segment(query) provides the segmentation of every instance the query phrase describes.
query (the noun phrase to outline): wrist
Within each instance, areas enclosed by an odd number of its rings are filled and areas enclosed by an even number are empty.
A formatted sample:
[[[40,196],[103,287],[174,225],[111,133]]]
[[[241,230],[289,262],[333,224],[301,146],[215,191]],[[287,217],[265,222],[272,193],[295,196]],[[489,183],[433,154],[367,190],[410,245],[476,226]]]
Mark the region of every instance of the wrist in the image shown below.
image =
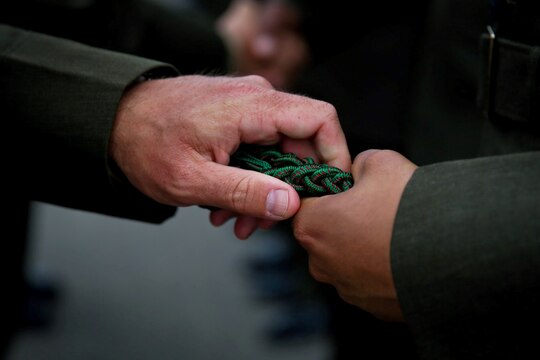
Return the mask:
[[[109,139],[107,158],[107,164],[109,176],[112,184],[121,185],[127,185],[131,183],[122,168],[122,157],[121,153],[124,145],[126,134],[124,130],[124,123],[129,122],[130,114],[136,105],[143,97],[149,82],[167,77],[164,73],[157,71],[147,71],[140,75],[125,87],[124,91],[119,101],[113,122]]]

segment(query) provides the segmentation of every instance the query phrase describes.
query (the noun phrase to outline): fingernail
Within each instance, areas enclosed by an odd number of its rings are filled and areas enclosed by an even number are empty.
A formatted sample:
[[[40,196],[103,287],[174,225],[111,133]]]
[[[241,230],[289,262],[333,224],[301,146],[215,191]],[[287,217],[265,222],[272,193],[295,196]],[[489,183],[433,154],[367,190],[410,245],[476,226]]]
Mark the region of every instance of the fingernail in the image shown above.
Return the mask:
[[[266,210],[272,215],[279,217],[283,217],[287,211],[289,202],[288,195],[288,191],[283,189],[275,189],[277,190],[272,190],[268,193],[266,201]]]

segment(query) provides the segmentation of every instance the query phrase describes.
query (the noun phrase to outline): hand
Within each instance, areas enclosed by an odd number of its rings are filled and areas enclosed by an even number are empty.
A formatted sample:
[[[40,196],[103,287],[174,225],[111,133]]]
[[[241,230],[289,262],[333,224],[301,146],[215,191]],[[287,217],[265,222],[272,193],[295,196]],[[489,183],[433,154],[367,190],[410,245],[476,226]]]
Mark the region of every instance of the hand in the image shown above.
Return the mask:
[[[289,88],[308,61],[309,57],[308,45],[299,31],[299,14],[292,6],[281,0],[271,0],[260,3],[253,0],[235,0],[217,22],[217,31],[223,39],[228,49],[230,58],[230,70],[242,75],[255,74],[265,77],[275,87],[281,89]]]
[[[310,156],[346,170],[351,166],[344,135],[340,127],[335,110],[330,104],[300,96],[278,92],[263,78],[255,76],[241,78],[187,76],[169,79],[146,81],[131,88],[121,100],[111,135],[109,153],[133,185],[146,195],[161,203],[175,206],[198,205],[222,208],[212,213],[211,221],[218,226],[234,215],[240,215],[236,224],[235,233],[240,238],[247,238],[258,226],[267,227],[274,221],[289,218],[297,212],[301,201],[293,187],[277,179],[255,172],[227,166],[230,157],[242,143],[269,145],[281,142],[284,151],[291,151],[303,156]]]
[[[308,252],[310,272],[316,280],[334,285],[341,297],[348,302],[362,308],[380,318],[388,320],[401,320],[402,316],[392,276],[390,260],[390,243],[393,225],[401,196],[407,183],[417,167],[401,155],[392,151],[368,150],[358,155],[353,164],[352,171],[355,183],[352,189],[340,194],[318,198],[309,198],[302,201],[302,205],[294,220],[294,233],[299,242]]]

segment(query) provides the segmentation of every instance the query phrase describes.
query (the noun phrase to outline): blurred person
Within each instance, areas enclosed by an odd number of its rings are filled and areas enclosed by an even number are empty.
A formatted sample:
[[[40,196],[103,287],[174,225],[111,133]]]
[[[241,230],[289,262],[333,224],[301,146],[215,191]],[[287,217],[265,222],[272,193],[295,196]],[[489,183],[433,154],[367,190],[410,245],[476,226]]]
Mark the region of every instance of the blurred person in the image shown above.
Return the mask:
[[[25,0],[21,1],[7,1],[0,5],[0,22],[31,30],[77,41],[94,46],[160,60],[171,64],[184,74],[203,73],[249,75],[253,74],[265,77],[279,90],[290,87],[307,62],[308,54],[305,43],[298,30],[298,12],[295,7],[281,0],[271,0],[263,2],[251,0],[190,1],[181,6],[168,6],[153,0]],[[35,11],[29,12],[29,7]]]
[[[1,106],[10,119],[8,126],[10,133],[19,134],[18,151],[8,159],[8,167],[16,176],[8,178],[8,188],[17,195],[8,199],[8,206],[14,210],[9,226],[20,230],[20,217],[26,213],[28,201],[34,200],[116,216],[158,223],[173,215],[177,206],[199,205],[213,207],[211,218],[213,223],[221,223],[232,216],[237,217],[235,232],[239,238],[246,238],[258,227],[269,227],[273,222],[290,218],[298,209],[301,201],[292,187],[272,177],[227,166],[230,156],[241,143],[280,144],[284,150],[294,150],[345,169],[351,165],[346,142],[333,107],[327,103],[277,91],[263,78],[255,76],[239,78],[196,76],[178,76],[174,67],[155,61],[91,47],[70,41],[2,25],[0,29],[0,69],[3,78],[0,86]],[[2,338],[6,343],[19,322],[21,299],[21,249],[18,243],[3,242],[4,290]]]
[[[301,16],[300,9],[292,3],[284,0],[269,0],[265,1],[245,0],[236,0],[231,3],[226,12],[219,17],[216,26],[218,32],[224,40],[229,52],[229,70],[241,74],[256,74],[264,77],[278,89],[290,89],[309,62],[309,52],[308,44],[300,28],[301,22]]]

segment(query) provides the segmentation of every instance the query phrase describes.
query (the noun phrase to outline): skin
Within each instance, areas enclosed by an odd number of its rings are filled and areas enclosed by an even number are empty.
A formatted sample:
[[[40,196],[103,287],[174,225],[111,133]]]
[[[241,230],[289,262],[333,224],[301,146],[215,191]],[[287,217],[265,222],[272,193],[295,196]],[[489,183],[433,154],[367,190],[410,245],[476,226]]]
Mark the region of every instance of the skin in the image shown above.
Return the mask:
[[[290,87],[309,61],[309,52],[308,45],[299,31],[300,17],[294,7],[281,0],[272,0],[261,3],[253,0],[235,0],[217,22],[216,29],[227,46],[230,58],[230,70],[239,74],[255,74],[263,76],[275,87],[279,89],[286,89]]]
[[[351,167],[345,138],[333,106],[327,103],[277,91],[263,77],[251,76],[241,78],[194,76],[184,76],[168,79],[147,81],[134,86],[126,92],[120,102],[110,139],[109,154],[133,185],[149,197],[161,203],[176,206],[198,205],[223,209],[211,211],[211,223],[219,226],[232,217],[238,217],[235,228],[236,237],[245,239],[258,227],[269,227],[274,222],[292,217],[299,209],[300,199],[292,187],[278,179],[255,172],[227,166],[231,156],[242,143],[266,145],[280,143],[284,151],[295,151],[302,156],[311,156],[347,171]]]
[[[344,300],[363,309],[384,320],[401,321],[403,317],[397,297],[392,275],[390,259],[390,245],[393,226],[400,200],[404,189],[417,167],[403,156],[392,151],[368,150],[358,155],[353,163],[352,171],[355,182],[354,188],[340,194],[302,200],[302,205],[294,220],[294,229],[295,237],[308,253],[310,272],[316,280],[333,285]]]

